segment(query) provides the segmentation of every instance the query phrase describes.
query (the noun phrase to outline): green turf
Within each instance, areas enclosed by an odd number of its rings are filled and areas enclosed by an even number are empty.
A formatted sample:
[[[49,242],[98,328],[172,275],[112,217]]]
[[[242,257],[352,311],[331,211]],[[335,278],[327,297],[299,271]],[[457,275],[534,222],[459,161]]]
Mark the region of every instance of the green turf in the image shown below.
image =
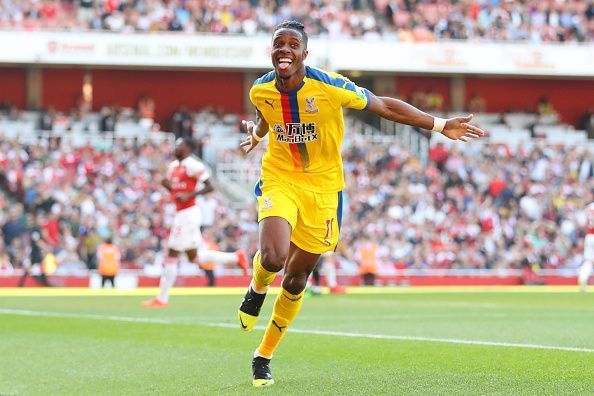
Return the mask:
[[[351,395],[406,394],[431,395],[440,394],[579,395],[594,394],[594,353],[405,340],[359,338],[289,332],[276,354],[272,366],[276,384],[269,389],[253,389],[251,385],[250,356],[262,337],[261,329],[246,334],[235,328],[213,327],[207,324],[234,324],[240,296],[173,296],[171,307],[165,310],[147,310],[140,307],[141,297],[0,297],[0,340],[0,395],[207,394]],[[305,301],[301,314],[292,326],[296,329],[518,343],[594,349],[594,294],[562,293],[434,293],[430,294],[360,295],[311,297]],[[269,316],[273,300],[270,296],[262,313],[262,325]],[[145,321],[161,319],[168,323],[129,322],[127,318],[138,318]],[[36,312],[58,313],[57,317],[30,316]],[[20,310],[21,314],[6,314],[7,309]]]

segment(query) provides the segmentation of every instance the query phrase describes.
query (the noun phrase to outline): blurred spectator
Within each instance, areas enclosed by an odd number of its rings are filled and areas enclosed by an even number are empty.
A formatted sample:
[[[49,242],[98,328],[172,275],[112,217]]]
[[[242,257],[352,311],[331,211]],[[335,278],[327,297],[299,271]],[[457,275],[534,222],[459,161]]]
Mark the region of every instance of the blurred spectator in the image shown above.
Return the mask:
[[[111,287],[115,288],[115,278],[119,271],[120,267],[121,253],[119,248],[114,244],[110,236],[105,240],[106,241],[97,247],[98,271],[102,278],[101,284],[104,288],[107,282],[111,283]]]
[[[43,245],[39,238],[39,234],[32,234],[31,245],[29,250],[30,254],[29,258],[23,259],[20,266],[23,270],[23,274],[19,280],[18,287],[24,287],[28,277],[33,277],[37,283],[43,286],[51,286],[47,277],[48,271],[55,272],[55,255],[48,256],[49,252],[47,248],[41,248]]]
[[[94,0],[79,0],[77,14],[77,19],[82,23],[89,23],[92,19],[95,13],[94,6]]]
[[[155,118],[155,103],[153,99],[147,94],[140,95],[137,105],[137,116],[139,119],[140,124],[149,128],[151,127]]]
[[[407,41],[432,41],[437,39],[523,41],[537,42],[550,41],[592,41],[594,34],[592,2],[580,0],[568,3],[528,1],[516,2],[463,2],[405,1],[401,0],[364,2],[357,0],[348,0],[337,3],[308,0],[296,3],[292,2],[263,0],[229,2],[225,1],[207,2],[157,0],[153,1],[105,1],[83,0],[75,2],[63,0],[40,3],[32,2],[8,2],[0,14],[0,28],[35,30],[43,29],[80,31],[89,30],[105,30],[117,32],[129,32],[172,31],[190,33],[200,32],[242,34],[248,35],[269,34],[278,23],[286,19],[302,20],[311,36],[319,35],[333,38],[356,37],[373,40],[383,37],[390,40]]]
[[[429,166],[423,166],[410,152],[394,143],[375,144],[354,137],[343,153],[346,182],[345,216],[341,229],[340,260],[343,265],[355,265],[358,245],[367,234],[377,246],[377,268],[379,272],[405,268],[422,270],[426,268],[521,268],[522,255],[530,253],[530,263],[541,268],[574,268],[584,230],[583,208],[594,199],[593,154],[587,147],[485,144],[468,146],[461,152],[457,147],[438,144],[431,148]],[[95,268],[97,246],[110,234],[121,249],[123,267],[151,265],[158,262],[173,214],[172,202],[160,187],[162,164],[171,159],[171,143],[143,143],[136,141],[118,141],[107,151],[91,145],[75,148],[42,139],[31,145],[5,138],[0,144],[0,173],[5,175],[8,196],[25,204],[7,204],[0,193],[0,223],[5,249],[12,267],[17,268],[41,260],[26,249],[36,237],[55,251],[59,271],[78,271],[83,261],[87,268]],[[208,231],[221,250],[230,251],[240,248],[255,252],[257,246],[256,207],[230,208],[224,196],[217,192],[200,203]],[[237,118],[206,112],[195,113],[196,130],[205,135],[227,134],[237,129]],[[242,155],[235,148],[222,151],[216,162],[238,162]],[[243,167],[258,170],[259,155],[241,159]]]
[[[586,131],[589,139],[594,139],[594,109],[590,108],[583,117],[581,123],[580,128]]]
[[[478,113],[485,112],[486,110],[486,103],[484,98],[480,96],[480,94],[476,92],[474,92],[468,104],[468,111],[472,113]]]
[[[371,240],[371,238],[363,238],[360,243],[358,243],[356,258],[359,264],[359,271],[362,277],[362,283],[366,286],[371,286],[375,285],[375,280],[378,270],[378,251],[379,247],[377,243]]]
[[[101,132],[111,132],[115,131],[116,123],[117,125],[118,111],[115,106],[106,106],[101,109],[101,117],[100,121],[99,128]]]
[[[52,210],[48,215],[45,221],[42,225],[41,231],[42,239],[50,248],[54,249],[58,248],[60,241],[61,235],[60,224],[60,220],[59,216],[57,212]]]
[[[158,258],[173,217],[173,203],[160,185],[161,165],[170,161],[172,143],[124,143],[119,141],[107,152],[88,146],[73,148],[66,145],[54,147],[42,141],[36,144],[24,145],[12,140],[3,140],[1,153],[14,160],[0,162],[0,171],[8,174],[17,173],[22,175],[15,179],[15,192],[20,185],[26,192],[22,197],[11,191],[12,199],[26,200],[26,216],[22,204],[10,204],[8,210],[0,206],[0,225],[3,241],[12,256],[20,256],[10,262],[16,269],[23,266],[21,247],[25,245],[35,247],[31,240],[39,240],[39,246],[44,245],[55,253],[59,273],[77,272],[84,267],[91,269],[97,268],[97,248],[108,235],[117,238],[122,257],[122,266],[134,266],[153,265]],[[211,194],[204,202],[203,213],[218,244],[229,251],[245,246],[254,247],[257,237],[254,228],[256,214],[252,211],[233,211],[220,203],[226,200],[220,193]],[[39,251],[24,254],[39,256]],[[42,260],[31,258],[34,263]]]
[[[40,113],[39,124],[38,126],[40,130],[45,131],[49,131],[53,130],[54,123],[55,119],[55,110],[51,107],[46,110]]]
[[[445,110],[444,105],[444,97],[438,92],[433,90],[428,92],[425,96],[425,104],[424,108],[428,111],[437,112],[441,112]]]
[[[83,229],[81,234],[82,238],[83,250],[83,258],[85,262],[88,269],[97,269],[97,248],[101,243],[102,239],[93,226],[89,229]]]
[[[542,116],[551,115],[557,114],[556,113],[556,112],[552,105],[547,97],[541,97],[538,102],[537,105],[537,113]]]
[[[24,233],[25,229],[24,219],[22,215],[22,210],[20,205],[15,205],[10,208],[6,219],[4,223],[1,228],[5,246],[11,246],[14,240],[21,236]]]
[[[175,111],[172,116],[170,122],[169,131],[177,137],[193,137],[193,118],[191,114],[185,106],[182,106]]]
[[[533,262],[541,267],[550,266],[559,267],[575,265],[574,257],[579,237],[583,232],[582,208],[594,198],[594,179],[589,172],[592,153],[581,147],[556,147],[484,145],[474,146],[463,153],[450,146],[447,158],[440,171],[436,161],[424,168],[405,150],[395,145],[386,147],[358,141],[343,153],[347,173],[345,195],[348,199],[348,213],[341,228],[342,256],[349,261],[357,257],[356,246],[366,234],[380,246],[378,264],[381,272],[394,265],[400,268],[521,268],[520,251],[534,251]],[[539,231],[530,225],[547,219],[547,226]],[[555,188],[544,188],[544,180]],[[543,246],[553,246],[552,251],[543,250]],[[581,177],[579,169],[585,169]]]
[[[55,273],[57,269],[57,260],[54,254],[51,249],[45,249],[45,254],[41,266],[41,277],[45,279],[43,283],[47,283],[47,279],[46,276]]]
[[[4,246],[4,244],[0,243],[0,272],[12,272],[13,268],[10,257]]]
[[[1,102],[0,100],[0,114],[3,115],[7,115],[12,106],[11,106],[10,102],[6,100],[2,100]]]
[[[433,146],[429,150],[429,160],[435,163],[436,166],[439,171],[443,171],[446,162],[448,158],[449,154],[447,149],[442,142],[440,142]]]

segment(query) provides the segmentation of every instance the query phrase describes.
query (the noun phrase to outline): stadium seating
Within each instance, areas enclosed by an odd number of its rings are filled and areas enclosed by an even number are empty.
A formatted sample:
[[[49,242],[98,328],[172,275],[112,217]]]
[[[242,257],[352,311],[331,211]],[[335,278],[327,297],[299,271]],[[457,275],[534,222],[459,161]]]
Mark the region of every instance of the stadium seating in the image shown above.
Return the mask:
[[[583,208],[592,199],[592,165],[590,161],[594,148],[587,140],[585,133],[563,125],[540,125],[535,130],[547,133],[533,138],[529,129],[513,129],[504,124],[485,125],[490,135],[485,141],[466,146],[460,142],[453,142],[435,133],[431,140],[433,148],[441,142],[448,152],[448,160],[437,167],[430,150],[428,168],[420,167],[417,159],[403,145],[399,135],[382,135],[381,131],[348,118],[349,132],[344,158],[347,177],[346,195],[350,203],[342,231],[343,270],[356,271],[355,250],[365,232],[369,232],[382,245],[383,273],[390,273],[395,267],[424,269],[431,268],[519,268],[525,261],[546,268],[573,268],[580,263],[580,239],[583,234]],[[247,190],[258,178],[257,168],[260,154],[242,159],[236,149],[221,145],[217,152],[217,170]],[[568,243],[561,255],[546,254],[530,246],[530,239],[538,226],[546,228],[547,239]],[[561,187],[542,193],[540,176],[535,176],[536,169],[546,163],[547,172],[555,172],[555,184]],[[490,194],[490,184],[504,172],[507,186],[502,196]],[[533,198],[539,208],[538,218],[529,218],[528,214]],[[426,207],[419,209],[418,200],[424,198],[426,190],[432,192]],[[500,115],[479,115],[476,119],[499,121]],[[446,231],[453,227],[461,227],[463,236],[457,236]],[[464,205],[454,208],[447,198],[464,201]],[[392,213],[401,213],[397,219],[390,219]],[[478,229],[480,236],[467,238]],[[577,180],[586,184],[574,188]],[[523,175],[521,183],[513,174]],[[414,241],[421,234],[422,242]],[[502,233],[511,233],[502,239]],[[521,114],[516,118],[523,119],[525,115]],[[524,186],[515,190],[514,185]],[[504,239],[506,246],[499,246]],[[568,155],[574,160],[565,160]],[[416,220],[405,220],[409,216]],[[457,237],[465,240],[456,242]],[[580,172],[569,170],[579,168]]]
[[[267,2],[218,2],[202,3],[197,7],[191,2],[171,2],[162,0],[151,2],[94,2],[93,8],[86,8],[78,2],[65,1],[51,2],[38,6],[33,2],[11,2],[9,7],[4,7],[0,21],[0,29],[53,30],[106,30],[115,32],[152,31],[165,31],[225,33],[241,33],[249,35],[269,33],[275,25],[285,19],[301,19],[312,34],[335,38],[358,37],[373,40],[383,37],[388,40],[409,41],[432,41],[438,39],[469,39],[540,42],[547,41],[592,41],[594,34],[592,19],[594,15],[594,4],[586,1],[575,1],[560,9],[555,2],[525,2],[447,2],[415,1],[373,2],[347,1],[322,3],[313,1],[300,2],[298,8],[286,1],[277,1],[275,7],[269,7]]]
[[[341,255],[344,271],[356,270],[355,250],[361,235],[357,230],[367,230],[381,243],[382,271],[389,274],[396,266],[416,269],[457,268],[489,268],[495,265],[516,269],[525,258],[543,267],[573,267],[579,260],[579,243],[583,228],[580,211],[592,197],[592,177],[586,178],[587,169],[576,172],[576,168],[589,166],[582,153],[592,153],[585,134],[568,126],[552,123],[524,128],[538,118],[529,114],[501,114],[478,113],[476,119],[491,135],[484,141],[473,145],[453,144],[441,135],[433,134],[431,145],[443,143],[448,153],[446,163],[436,164],[430,151],[418,142],[429,142],[409,127],[386,132],[347,116],[348,134],[345,145],[346,195],[350,203],[345,214]],[[1,171],[12,184],[4,186],[11,190],[12,199],[20,199],[30,208],[32,203],[26,201],[27,193],[40,197],[43,190],[48,190],[62,208],[69,204],[80,210],[73,193],[61,193],[65,186],[80,187],[93,179],[91,191],[86,191],[96,210],[94,222],[104,222],[117,199],[123,199],[118,217],[127,217],[130,204],[139,200],[158,209],[157,229],[149,220],[137,223],[137,237],[130,239],[129,225],[109,223],[96,231],[102,236],[114,231],[122,242],[129,264],[136,267],[153,264],[158,256],[171,213],[165,197],[154,182],[147,184],[149,174],[157,175],[163,172],[155,164],[167,164],[173,137],[167,134],[152,132],[131,116],[119,118],[113,135],[98,131],[101,114],[89,113],[80,122],[63,115],[62,122],[67,125],[44,132],[37,132],[39,112],[21,112],[17,119],[0,115],[0,133],[11,148],[5,156],[13,158],[25,148],[31,157],[20,161],[4,162]],[[259,175],[259,165],[263,146],[245,158],[237,148],[242,135],[237,133],[238,115],[220,115],[207,110],[192,113],[192,134],[201,141],[203,158],[212,166],[222,191],[228,195],[216,194],[224,221],[213,229],[219,244],[231,250],[249,245],[255,251],[256,236],[246,231],[255,227],[254,215],[238,229],[231,220],[252,205],[251,190]],[[567,242],[569,246],[553,265],[547,260],[540,250],[525,250],[525,242],[535,231],[526,220],[529,216],[530,204],[538,206],[538,222],[546,228],[548,237]],[[549,173],[556,169],[557,186],[544,200],[538,181],[525,176],[519,192],[509,187],[502,194],[506,197],[494,196],[489,192],[489,184],[503,172],[508,186],[516,182],[514,174],[530,175],[544,162]],[[106,174],[86,168],[100,158],[100,166],[116,167],[123,180],[116,183]],[[76,168],[85,170],[85,177],[77,181],[62,162],[68,153],[77,158]],[[49,155],[52,145],[39,145],[39,138],[60,137],[61,156]],[[131,164],[119,168],[116,159],[121,155],[130,158]],[[80,261],[93,266],[83,249],[79,251]],[[418,201],[425,191],[432,191],[431,197],[421,205]],[[477,228],[489,227],[488,232],[469,238]],[[112,195],[122,187],[121,182],[128,183],[127,192]],[[138,148],[150,152],[150,162],[142,152],[138,155]],[[426,151],[426,157],[414,157],[416,151]],[[575,180],[585,181],[586,185],[574,188]],[[414,149],[410,145],[414,136],[420,136]],[[504,253],[488,253],[495,245]],[[102,154],[108,148],[114,152],[113,156]],[[426,167],[419,166],[418,158],[426,162]],[[504,232],[513,233],[507,238],[501,237]],[[455,227],[456,233],[444,232]],[[86,235],[76,235],[84,241]]]
[[[381,245],[381,272],[390,275],[399,267],[413,270],[519,268],[525,261],[546,268],[572,268],[579,264],[583,226],[582,208],[593,199],[592,146],[587,143],[585,133],[563,125],[537,125],[534,138],[528,129],[509,128],[501,119],[525,120],[527,115],[480,114],[476,116],[491,135],[485,142],[464,146],[434,134],[424,167],[408,148],[410,141],[401,136],[415,136],[419,133],[402,127],[388,135],[351,117],[346,118],[349,130],[344,149],[347,206],[339,251],[343,274],[356,272],[356,249],[365,232]],[[79,248],[67,257],[79,257],[59,270],[70,273],[93,266],[92,240],[112,232],[123,247],[127,264],[135,268],[150,267],[159,259],[171,214],[171,205],[158,186],[159,176],[170,157],[173,135],[149,131],[131,117],[117,123],[114,136],[88,128],[71,127],[44,132],[36,131],[38,112],[22,112],[18,119],[0,118],[0,130],[6,149],[1,158],[0,170],[9,199],[22,201],[28,210],[43,207],[48,214],[33,219],[42,228],[53,208],[65,222],[79,225],[73,235],[79,239]],[[203,156],[213,167],[217,180],[227,196],[217,193],[217,219],[210,232],[223,249],[232,250],[241,247],[255,252],[257,238],[251,190],[258,177],[263,146],[246,158],[237,147],[242,135],[237,133],[238,116],[232,115],[218,116],[208,110],[193,114],[193,134],[203,142]],[[9,244],[1,249],[10,255],[13,267],[20,267],[14,245]],[[541,182],[544,174],[550,175],[557,188],[543,190]],[[99,114],[91,113],[83,122],[98,126]],[[490,184],[502,178],[505,188],[494,193]],[[433,151],[441,141],[446,156],[434,156]],[[59,151],[47,139],[61,137]],[[115,210],[120,224],[108,221]],[[542,237],[555,242],[542,248]],[[154,213],[151,218],[139,217],[138,213]],[[5,216],[0,222],[3,227],[8,220]],[[75,125],[67,116],[65,123]],[[138,204],[141,210],[131,210]]]

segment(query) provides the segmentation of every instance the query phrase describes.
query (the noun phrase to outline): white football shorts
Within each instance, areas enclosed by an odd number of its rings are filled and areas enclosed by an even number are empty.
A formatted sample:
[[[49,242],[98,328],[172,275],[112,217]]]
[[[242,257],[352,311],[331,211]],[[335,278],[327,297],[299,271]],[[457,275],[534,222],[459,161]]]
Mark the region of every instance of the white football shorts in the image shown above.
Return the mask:
[[[202,243],[202,237],[200,229],[201,226],[202,216],[201,212],[198,206],[192,206],[192,207],[178,211],[174,218],[168,241],[168,248],[179,252],[183,252],[189,250],[198,249]]]

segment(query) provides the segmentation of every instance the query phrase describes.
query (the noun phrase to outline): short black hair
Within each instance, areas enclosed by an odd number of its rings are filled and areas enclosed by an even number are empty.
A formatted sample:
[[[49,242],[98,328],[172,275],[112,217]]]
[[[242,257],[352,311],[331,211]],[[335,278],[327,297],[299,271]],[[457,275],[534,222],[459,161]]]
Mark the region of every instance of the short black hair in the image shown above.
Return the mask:
[[[300,33],[306,49],[307,49],[308,39],[307,33],[305,32],[305,28],[303,24],[300,22],[294,20],[290,21],[286,20],[279,24],[275,27],[274,32],[275,32],[281,29],[291,29],[296,31]]]
[[[184,136],[186,137],[182,137],[178,138],[178,141],[188,146],[192,152],[194,152],[196,148],[196,143],[194,139],[190,137]]]

